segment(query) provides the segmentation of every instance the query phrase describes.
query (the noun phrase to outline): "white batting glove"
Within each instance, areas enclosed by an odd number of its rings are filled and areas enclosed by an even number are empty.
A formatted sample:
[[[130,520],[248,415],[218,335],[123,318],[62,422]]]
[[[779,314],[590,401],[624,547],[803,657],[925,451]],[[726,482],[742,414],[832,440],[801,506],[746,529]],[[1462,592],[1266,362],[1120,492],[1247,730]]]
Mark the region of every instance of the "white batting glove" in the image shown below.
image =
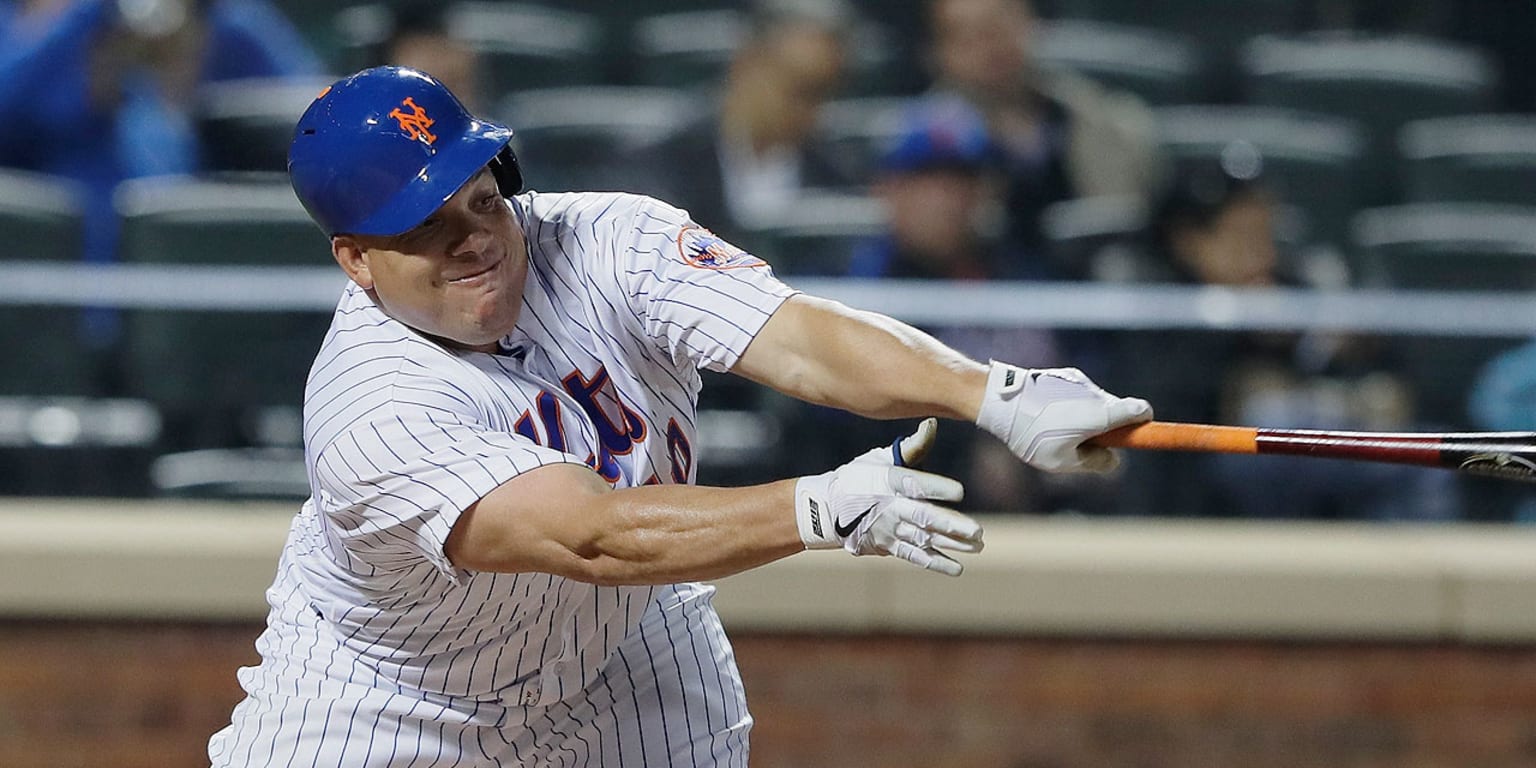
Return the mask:
[[[1037,469],[1061,472],[1110,472],[1119,464],[1119,456],[1107,448],[1083,444],[1087,439],[1119,427],[1152,419],[1152,406],[1143,399],[1117,397],[1104,391],[1075,368],[1025,369],[991,360],[987,386],[976,424],[1004,441],[1016,456]]]
[[[926,419],[914,434],[887,448],[876,448],[831,472],[799,479],[794,497],[800,536],[808,549],[842,548],[855,555],[889,555],[950,576],[958,576],[964,568],[940,550],[972,553],[982,550],[982,527],[969,517],[928,501],[958,502],[963,496],[963,486],[953,479],[904,467],[928,453],[936,428],[936,420]]]

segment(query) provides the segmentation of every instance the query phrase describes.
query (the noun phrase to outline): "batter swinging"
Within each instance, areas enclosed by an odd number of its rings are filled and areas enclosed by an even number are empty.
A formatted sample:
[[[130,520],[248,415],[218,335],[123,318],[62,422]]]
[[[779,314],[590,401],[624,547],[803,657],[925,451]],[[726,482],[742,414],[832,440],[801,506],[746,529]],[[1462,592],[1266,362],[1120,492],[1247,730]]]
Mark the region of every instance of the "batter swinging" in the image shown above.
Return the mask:
[[[751,721],[731,650],[702,580],[739,572],[815,547],[894,557],[951,576],[962,567],[945,553],[981,550],[981,526],[944,506],[963,492],[954,480],[906,468],[928,448],[933,421],[893,448],[874,450],[825,474],[742,488],[696,487],[695,408],[701,368],[732,372],[799,398],[881,418],[940,416],[977,423],[1001,437],[1025,461],[1054,470],[1107,470],[1116,457],[1084,439],[1151,416],[1146,402],[1109,396],[1074,370],[1035,371],[970,361],[898,321],[802,295],[777,280],[765,263],[715,237],[679,210],[647,197],[604,193],[543,194],[524,191],[508,128],[472,117],[438,81],[413,70],[377,67],[346,78],[322,93],[299,121],[290,153],[291,182],[350,279],[309,377],[303,408],[311,496],[294,519],[272,588],[260,665],[238,673],[247,696],[208,747],[215,766],[745,766]]]

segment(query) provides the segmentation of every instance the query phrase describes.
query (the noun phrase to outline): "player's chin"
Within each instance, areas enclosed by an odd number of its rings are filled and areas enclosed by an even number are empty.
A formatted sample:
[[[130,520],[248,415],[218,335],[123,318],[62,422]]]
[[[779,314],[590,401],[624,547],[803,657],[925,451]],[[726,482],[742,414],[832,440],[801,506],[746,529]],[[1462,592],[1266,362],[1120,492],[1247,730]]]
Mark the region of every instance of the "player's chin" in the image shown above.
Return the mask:
[[[494,342],[511,333],[515,326],[519,315],[515,308],[505,306],[505,302],[497,301],[478,302],[461,317],[460,341],[482,344]]]

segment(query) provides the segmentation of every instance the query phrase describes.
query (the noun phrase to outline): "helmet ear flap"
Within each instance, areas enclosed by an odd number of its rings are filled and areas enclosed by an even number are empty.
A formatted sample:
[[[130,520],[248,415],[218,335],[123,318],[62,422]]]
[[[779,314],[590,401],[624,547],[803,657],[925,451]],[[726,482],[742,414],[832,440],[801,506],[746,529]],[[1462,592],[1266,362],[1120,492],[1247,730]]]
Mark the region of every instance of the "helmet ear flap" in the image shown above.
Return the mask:
[[[500,193],[504,197],[511,197],[522,191],[523,181],[517,159],[510,145],[503,147],[489,163]]]

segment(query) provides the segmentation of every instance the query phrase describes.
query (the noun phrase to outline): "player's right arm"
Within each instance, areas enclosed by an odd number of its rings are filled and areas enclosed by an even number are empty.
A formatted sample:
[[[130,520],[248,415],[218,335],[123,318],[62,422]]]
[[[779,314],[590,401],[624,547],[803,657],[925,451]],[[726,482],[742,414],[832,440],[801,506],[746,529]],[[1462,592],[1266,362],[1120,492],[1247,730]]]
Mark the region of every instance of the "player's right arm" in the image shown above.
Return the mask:
[[[979,551],[981,531],[975,522],[940,505],[960,499],[959,483],[904,467],[927,452],[935,426],[932,421],[899,445],[873,450],[828,473],[762,485],[727,489],[668,484],[616,489],[575,455],[487,425],[460,387],[400,360],[365,361],[360,355],[322,368],[336,375],[307,395],[322,423],[340,425],[309,436],[316,443],[314,509],[324,517],[328,547],[339,565],[388,590],[421,580],[406,573],[429,568],[455,583],[468,571],[546,573],[603,585],[637,585],[709,579],[750,569],[809,548],[842,548],[856,555],[891,555],[954,576],[961,566],[938,550]]]
[[[843,548],[855,554],[893,555],[929,569],[956,576],[962,568],[939,550],[974,552],[981,548],[981,527],[969,518],[932,502],[958,502],[962,489],[954,480],[897,466],[895,456],[925,453],[935,425],[929,422],[898,448],[878,448],[827,474],[740,488],[658,485],[613,490],[593,471],[577,464],[552,464],[524,473],[497,488],[462,513],[443,546],[450,561],[461,569],[506,572],[543,572],[603,585],[669,583],[716,578],[750,569],[810,548]]]
[[[444,550],[457,567],[481,571],[550,573],[586,582],[606,585],[680,582],[713,578],[746,570],[788,556],[803,549],[792,515],[794,481],[731,489],[691,486],[647,486],[615,490],[591,469],[571,463],[545,466],[509,480],[463,512],[448,538]]]

